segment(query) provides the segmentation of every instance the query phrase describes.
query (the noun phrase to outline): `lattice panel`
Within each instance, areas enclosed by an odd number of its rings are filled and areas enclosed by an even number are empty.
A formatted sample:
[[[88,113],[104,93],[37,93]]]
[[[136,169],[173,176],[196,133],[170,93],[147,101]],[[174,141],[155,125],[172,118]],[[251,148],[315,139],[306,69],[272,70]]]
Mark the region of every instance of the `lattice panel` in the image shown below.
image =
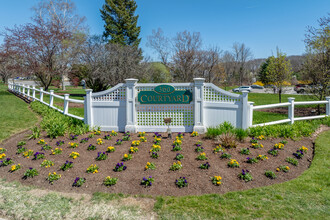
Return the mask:
[[[141,91],[153,91],[156,86],[144,86],[140,85],[142,86],[136,86],[136,91],[137,93]],[[172,85],[175,89],[176,90],[190,90],[188,91],[193,92],[193,86],[181,86],[173,84],[165,84],[168,85]]]
[[[122,86],[117,89],[113,91],[110,93],[100,96],[98,96],[92,97],[93,101],[125,101],[126,99],[126,87],[124,86]]]
[[[138,126],[166,126],[164,122],[163,123],[164,118],[168,118],[168,117],[172,118],[171,126],[193,126],[194,120],[193,109],[193,105],[139,105],[136,107],[137,111],[137,122]]]
[[[218,91],[214,89],[210,86],[204,86],[203,97],[204,101],[211,102],[229,102],[234,103],[232,102],[240,101],[240,99],[239,98],[235,98],[224,94],[219,91]]]

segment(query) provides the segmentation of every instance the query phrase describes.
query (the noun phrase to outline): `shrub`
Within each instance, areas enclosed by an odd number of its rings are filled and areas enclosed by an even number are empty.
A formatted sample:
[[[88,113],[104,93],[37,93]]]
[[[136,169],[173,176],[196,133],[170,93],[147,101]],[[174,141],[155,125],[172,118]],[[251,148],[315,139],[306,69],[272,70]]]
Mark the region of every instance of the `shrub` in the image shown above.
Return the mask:
[[[237,144],[236,139],[235,141],[235,136],[231,133],[229,132],[227,132],[223,134],[219,136],[218,135],[218,140],[221,144],[223,147],[228,148],[236,148]]]
[[[207,128],[207,130],[206,135],[205,133],[206,138],[214,138],[225,133],[227,133],[233,131],[234,129],[233,124],[232,126],[229,122],[225,122],[215,127],[211,127]]]
[[[40,137],[40,132],[41,132],[39,128],[36,126],[35,127],[31,129],[32,133],[29,137],[28,135],[28,139],[36,139]]]
[[[234,132],[237,140],[239,140],[241,142],[245,140],[246,137],[247,139],[248,135],[248,131],[244,129],[240,128],[236,128],[235,130],[234,128]]]

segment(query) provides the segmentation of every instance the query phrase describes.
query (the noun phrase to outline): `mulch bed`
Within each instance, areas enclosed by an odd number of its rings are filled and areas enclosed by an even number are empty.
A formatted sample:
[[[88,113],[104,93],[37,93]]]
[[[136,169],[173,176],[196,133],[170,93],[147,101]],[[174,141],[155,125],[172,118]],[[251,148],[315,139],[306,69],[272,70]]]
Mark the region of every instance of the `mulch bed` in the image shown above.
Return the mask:
[[[270,139],[258,141],[263,144],[265,148],[255,149],[251,148],[248,140],[244,143],[240,143],[236,149],[229,149],[225,151],[240,163],[240,168],[228,168],[229,159],[220,159],[221,153],[214,154],[213,149],[216,145],[215,140],[204,139],[202,134],[198,137],[191,137],[187,132],[182,142],[182,150],[178,152],[184,155],[182,162],[183,168],[177,171],[169,171],[170,167],[175,161],[176,152],[171,151],[173,139],[163,138],[161,142],[162,149],[159,153],[160,157],[156,159],[151,158],[149,152],[152,146],[153,136],[152,132],[146,135],[148,141],[139,145],[139,151],[133,155],[133,159],[124,163],[127,167],[126,171],[118,172],[112,170],[128,151],[133,140],[139,140],[138,134],[132,134],[131,141],[123,141],[123,145],[114,145],[117,139],[122,139],[123,133],[119,134],[111,140],[105,140],[103,145],[96,145],[97,138],[102,138],[108,133],[103,132],[93,138],[89,139],[88,143],[80,144],[80,140],[89,134],[79,136],[75,142],[79,142],[79,148],[73,149],[68,147],[68,143],[72,142],[67,136],[52,140],[46,137],[44,133],[39,139],[43,139],[55,149],[57,141],[62,140],[66,143],[61,146],[63,153],[59,155],[50,155],[51,151],[45,151],[46,159],[53,161],[56,165],[49,168],[39,167],[43,159],[35,160],[24,158],[22,154],[16,154],[17,143],[22,140],[26,140],[26,136],[32,132],[25,132],[14,136],[3,142],[0,146],[7,149],[6,155],[14,160],[15,164],[19,163],[24,167],[13,173],[8,172],[11,166],[0,167],[0,176],[8,181],[18,181],[25,185],[32,185],[39,188],[65,192],[89,193],[102,192],[132,194],[163,195],[179,196],[190,195],[197,195],[213,193],[222,193],[259,187],[284,182],[295,178],[302,174],[310,165],[313,155],[313,146],[311,138],[303,138],[298,141],[289,140],[283,150],[279,150],[279,155],[275,158],[266,152],[282,139]],[[195,143],[201,139],[207,157],[207,161],[211,166],[207,171],[199,168],[200,164],[207,162],[195,160],[199,153],[195,152]],[[291,154],[303,145],[309,149],[307,154],[300,160],[297,167],[285,162],[285,157],[295,157]],[[108,155],[108,159],[104,161],[96,161],[97,152],[105,152],[108,146],[116,146],[116,151]],[[246,183],[237,177],[243,168],[250,170],[254,180]],[[270,159],[254,164],[246,163],[246,157],[255,157],[260,154],[265,154]],[[23,174],[30,166],[39,170],[39,175],[33,178],[22,179]],[[52,185],[46,180],[48,173],[55,171],[63,176]],[[120,178],[116,185],[109,187],[103,186],[103,179],[108,176]],[[39,140],[28,140],[25,148],[34,150],[34,152],[41,151],[41,146],[37,144]],[[150,188],[140,185],[142,177],[154,176],[155,182]],[[189,183],[188,187],[178,188],[174,181],[180,177],[186,177]],[[74,167],[65,172],[58,169],[66,160],[73,161]],[[81,187],[71,187],[76,177],[86,177],[86,183]],[[86,169],[92,164],[98,164],[99,172],[94,174],[86,173]],[[222,186],[213,185],[209,178],[220,175],[222,179]],[[267,170],[272,170],[277,174],[277,179],[269,179],[263,174]],[[274,171],[281,165],[287,165],[292,169],[287,173]],[[251,154],[249,156],[240,154],[239,150],[244,147],[250,147]],[[143,170],[147,162],[153,162],[156,166],[156,170]],[[68,157],[72,151],[80,152],[80,157],[74,160]],[[97,146],[97,151],[86,151],[89,144]]]

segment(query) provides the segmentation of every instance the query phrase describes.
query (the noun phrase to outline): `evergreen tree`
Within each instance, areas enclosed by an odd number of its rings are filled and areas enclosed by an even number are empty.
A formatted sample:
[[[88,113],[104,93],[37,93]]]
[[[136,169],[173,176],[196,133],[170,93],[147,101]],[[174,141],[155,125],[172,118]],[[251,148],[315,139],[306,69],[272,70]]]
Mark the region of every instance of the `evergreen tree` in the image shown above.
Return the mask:
[[[141,27],[137,26],[138,15],[135,16],[134,14],[137,7],[135,0],[105,0],[105,3],[100,11],[101,12],[101,16],[105,23],[105,30],[103,36],[107,39],[109,43],[113,43],[138,47],[141,40],[139,37]]]

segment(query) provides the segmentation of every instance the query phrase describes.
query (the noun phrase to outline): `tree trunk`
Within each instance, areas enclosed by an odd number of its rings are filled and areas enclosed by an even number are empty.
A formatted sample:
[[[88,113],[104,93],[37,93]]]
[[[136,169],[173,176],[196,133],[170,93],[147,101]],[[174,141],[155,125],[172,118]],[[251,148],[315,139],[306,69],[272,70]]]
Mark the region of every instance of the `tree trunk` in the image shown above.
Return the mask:
[[[281,103],[281,98],[282,88],[280,86],[279,90],[278,95],[279,93],[279,103]]]

